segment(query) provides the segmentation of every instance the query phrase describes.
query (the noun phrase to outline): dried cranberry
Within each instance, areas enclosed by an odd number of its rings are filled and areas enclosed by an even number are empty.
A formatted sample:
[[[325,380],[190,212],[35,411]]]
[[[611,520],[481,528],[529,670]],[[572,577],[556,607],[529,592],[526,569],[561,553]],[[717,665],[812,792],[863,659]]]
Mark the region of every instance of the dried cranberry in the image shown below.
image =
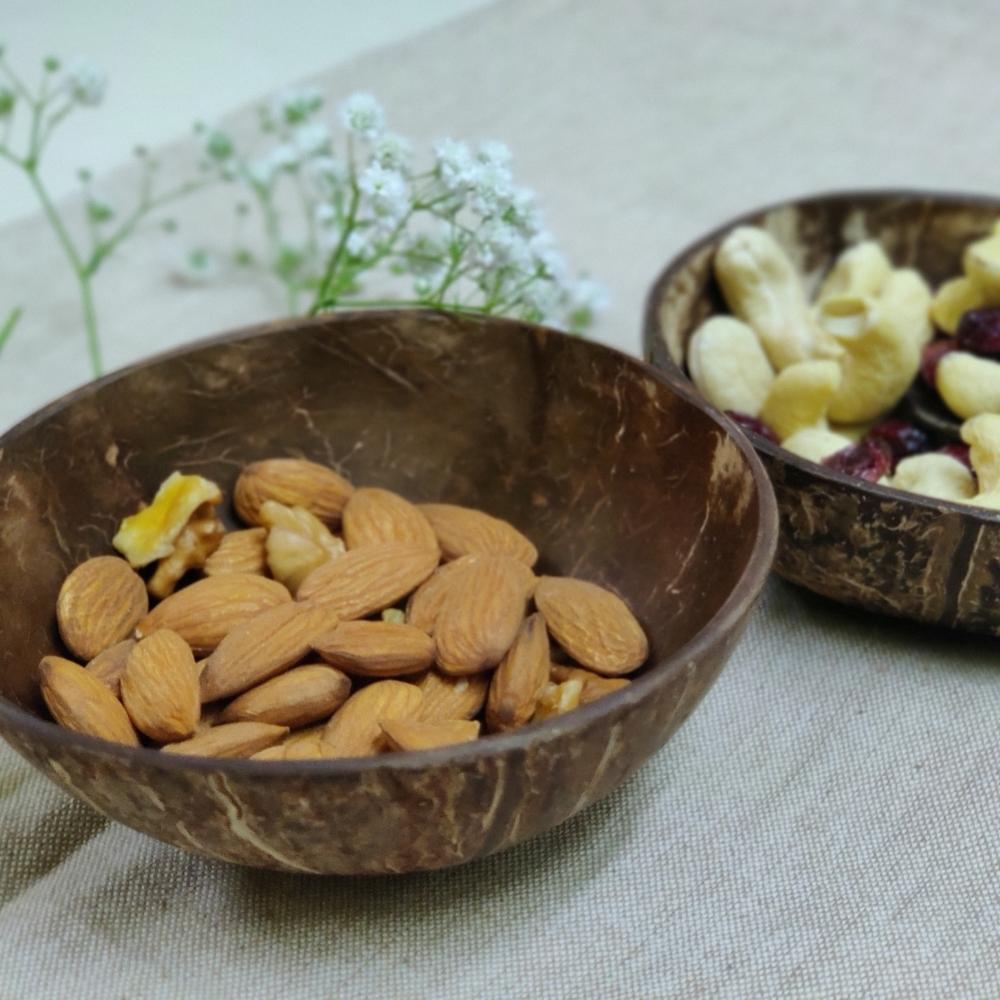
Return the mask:
[[[923,348],[920,369],[921,375],[927,385],[936,390],[936,371],[941,358],[947,353],[957,348],[956,341],[951,337],[932,341]]]
[[[761,420],[744,413],[736,411],[726,410],[724,414],[744,430],[753,432],[776,444],[779,443],[779,439],[773,430]]]
[[[970,450],[968,445],[957,443],[952,443],[939,448],[939,453],[948,455],[953,458],[961,462],[971,469]]]
[[[959,349],[982,356],[993,357],[1000,355],[1000,308],[981,308],[967,311],[962,315],[957,330],[955,340]]]
[[[876,426],[866,436],[883,442],[889,447],[893,460],[893,466],[904,457],[929,450],[930,442],[928,434],[918,426],[899,419],[890,419]]]
[[[824,459],[822,464],[828,468],[861,478],[871,482],[876,482],[890,472],[893,462],[889,446],[883,440],[866,438],[855,444],[848,446]]]

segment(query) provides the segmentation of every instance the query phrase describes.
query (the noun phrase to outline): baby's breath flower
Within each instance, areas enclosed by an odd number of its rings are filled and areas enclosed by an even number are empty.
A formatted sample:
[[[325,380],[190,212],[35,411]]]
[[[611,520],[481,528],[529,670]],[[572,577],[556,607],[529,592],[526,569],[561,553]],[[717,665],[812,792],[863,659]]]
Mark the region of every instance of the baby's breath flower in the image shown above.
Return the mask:
[[[219,271],[219,262],[215,255],[205,248],[197,247],[187,249],[180,253],[176,258],[171,269],[171,273],[175,280],[181,284],[198,285],[209,283]]]
[[[66,81],[70,94],[77,103],[88,106],[95,106],[101,103],[107,87],[107,77],[103,70],[87,60],[77,59],[67,69],[67,76]]]
[[[313,197],[320,200],[329,200],[346,183],[348,176],[347,168],[343,162],[331,156],[321,155],[307,160],[302,167],[303,173],[308,189]]]
[[[519,229],[527,236],[531,237],[539,232],[542,222],[535,192],[529,188],[518,186],[514,186],[504,213],[505,220]]]
[[[358,182],[359,189],[367,198],[373,214],[378,218],[396,220],[403,216],[409,206],[409,193],[405,180],[399,171],[387,169],[377,163],[373,163],[364,171]]]
[[[501,214],[510,204],[514,192],[513,179],[508,169],[491,163],[482,162],[475,165],[472,172],[472,189],[471,206],[480,216],[487,217]]]
[[[207,135],[205,142],[205,151],[210,158],[217,161],[224,161],[232,157],[234,153],[234,146],[230,137],[219,129],[213,129]]]
[[[273,118],[291,125],[301,124],[322,107],[323,101],[322,93],[318,88],[311,86],[304,86],[288,90],[279,95],[273,103],[271,114]]]
[[[487,222],[477,230],[472,253],[474,261],[480,266],[487,269],[508,267],[524,273],[530,273],[534,265],[530,250],[522,235],[506,223],[495,219]]]
[[[534,235],[528,243],[535,262],[542,270],[544,275],[559,283],[569,280],[570,269],[565,257],[556,247],[554,240],[550,233],[543,231]]]
[[[371,259],[377,251],[377,246],[374,238],[375,234],[370,230],[363,230],[357,229],[350,233],[345,243],[345,248],[349,256],[359,261],[363,261]]]
[[[108,202],[96,197],[90,197],[86,203],[86,210],[87,216],[92,223],[99,225],[110,221],[114,216],[114,209]]]
[[[298,127],[294,134],[294,143],[301,155],[306,158],[318,156],[328,153],[331,143],[331,137],[329,129],[326,125],[320,122],[311,122]]]
[[[252,184],[258,188],[265,189],[270,188],[275,178],[276,168],[270,156],[264,156],[248,164],[246,169],[248,177]]]
[[[435,173],[445,189],[450,192],[465,190],[474,181],[476,164],[467,144],[450,139],[443,139],[434,146],[435,162]]]
[[[370,140],[375,140],[383,133],[385,125],[384,111],[381,105],[370,93],[355,93],[344,102],[341,109],[341,118],[344,125],[348,130]]]
[[[513,158],[510,150],[504,143],[493,140],[487,140],[480,144],[477,153],[477,159],[482,163],[508,170],[512,163]]]
[[[393,133],[385,133],[376,141],[373,152],[373,160],[384,168],[397,170],[404,174],[408,173],[411,165],[413,152],[411,143],[406,139]]]
[[[321,203],[315,208],[314,217],[317,225],[324,228],[328,228],[336,223],[337,219],[337,214],[333,206],[327,203]]]
[[[272,150],[269,158],[272,166],[275,172],[291,170],[298,165],[300,158],[299,152],[294,146],[287,144],[283,144]]]

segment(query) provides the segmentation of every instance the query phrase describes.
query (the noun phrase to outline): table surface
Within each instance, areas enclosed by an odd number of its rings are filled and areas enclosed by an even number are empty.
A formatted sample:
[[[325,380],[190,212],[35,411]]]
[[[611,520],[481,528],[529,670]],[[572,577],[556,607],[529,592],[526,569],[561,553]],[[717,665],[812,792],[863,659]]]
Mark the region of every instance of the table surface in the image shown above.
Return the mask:
[[[723,676],[675,738],[617,793],[558,830],[505,854],[445,873],[364,881],[283,876],[225,867],[182,854],[104,820],[46,783],[5,748],[0,752],[0,996],[155,997],[198,996],[600,998],[995,997],[1000,928],[992,823],[1000,817],[996,776],[1000,687],[996,643],[854,613],[773,580]],[[699,233],[749,206],[823,188],[902,185],[983,191],[997,184],[994,21],[990,4],[847,0],[822,7],[772,0],[714,5],[697,0],[509,0],[324,73],[319,81],[334,94],[370,88],[386,102],[394,128],[419,138],[497,136],[514,148],[520,178],[542,192],[551,225],[570,254],[609,284],[614,301],[595,336],[636,352],[643,293],[662,262]],[[84,377],[74,294],[43,223],[29,218],[6,228],[0,241],[0,294],[21,293],[29,312],[0,363],[0,427]],[[168,283],[151,235],[112,263],[99,291],[111,363],[119,364],[208,332],[277,315],[281,304],[273,290],[236,282],[182,289]],[[215,203],[187,207],[182,231],[211,234]]]

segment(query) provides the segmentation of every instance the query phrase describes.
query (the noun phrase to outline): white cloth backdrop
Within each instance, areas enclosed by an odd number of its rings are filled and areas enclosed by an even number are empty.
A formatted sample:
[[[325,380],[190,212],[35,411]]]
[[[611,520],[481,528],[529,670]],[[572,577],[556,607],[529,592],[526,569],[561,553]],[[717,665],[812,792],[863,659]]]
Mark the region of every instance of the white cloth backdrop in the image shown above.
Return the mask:
[[[1000,673],[995,643],[859,615],[774,582],[722,678],[673,741],[612,798],[537,842],[449,873],[371,881],[313,880],[222,867],[166,848],[94,815],[0,748],[0,997],[158,998],[247,996],[441,998],[987,997],[999,995],[1000,901],[995,884]],[[783,0],[718,4],[695,0],[513,0],[330,72],[319,81],[334,94],[369,88],[385,99],[394,128],[419,137],[500,137],[514,148],[521,178],[543,192],[551,224],[568,250],[609,284],[615,301],[597,336],[635,352],[643,291],[662,261],[701,231],[742,209],[784,196],[842,186],[909,185],[984,190],[999,186],[995,20],[991,4],[852,0],[820,6]],[[0,363],[0,426],[9,424],[82,378],[84,361],[73,291],[42,221],[30,218],[0,233],[0,304],[25,304],[27,314]],[[278,313],[278,297],[247,282],[180,290],[166,280],[155,235],[110,265],[99,294],[112,366],[199,335]],[[210,199],[181,213],[186,235],[204,238],[228,227],[228,215]]]

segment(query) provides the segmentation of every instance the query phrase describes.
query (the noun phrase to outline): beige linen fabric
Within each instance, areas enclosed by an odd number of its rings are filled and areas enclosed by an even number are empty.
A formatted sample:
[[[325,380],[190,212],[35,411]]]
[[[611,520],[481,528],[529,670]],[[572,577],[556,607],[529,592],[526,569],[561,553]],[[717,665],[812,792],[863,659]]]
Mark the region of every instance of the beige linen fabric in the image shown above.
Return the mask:
[[[996,643],[863,616],[773,581],[730,665],[678,736],[617,794],[554,833],[504,855],[441,874],[369,881],[307,879],[224,867],[182,854],[106,821],[52,787],[5,748],[0,749],[0,997],[150,998],[258,996],[416,998],[841,998],[990,997],[999,995],[1000,905],[995,884],[1000,677]],[[321,80],[335,94],[370,88],[386,101],[393,127],[415,136],[501,137],[515,149],[520,177],[542,191],[552,226],[568,250],[609,284],[616,303],[598,331],[599,338],[635,352],[644,288],[665,259],[704,229],[751,205],[814,189],[901,184],[984,190],[999,183],[993,5],[853,1],[825,4],[514,0],[338,69]],[[42,222],[30,218],[0,233],[0,306],[22,303],[29,311],[0,363],[0,425],[8,425],[83,376],[83,355],[73,291]],[[152,235],[108,268],[100,293],[111,366],[218,329],[277,314],[279,299],[244,281],[191,290],[170,287]],[[181,213],[191,240],[227,230],[228,216],[210,199]]]

